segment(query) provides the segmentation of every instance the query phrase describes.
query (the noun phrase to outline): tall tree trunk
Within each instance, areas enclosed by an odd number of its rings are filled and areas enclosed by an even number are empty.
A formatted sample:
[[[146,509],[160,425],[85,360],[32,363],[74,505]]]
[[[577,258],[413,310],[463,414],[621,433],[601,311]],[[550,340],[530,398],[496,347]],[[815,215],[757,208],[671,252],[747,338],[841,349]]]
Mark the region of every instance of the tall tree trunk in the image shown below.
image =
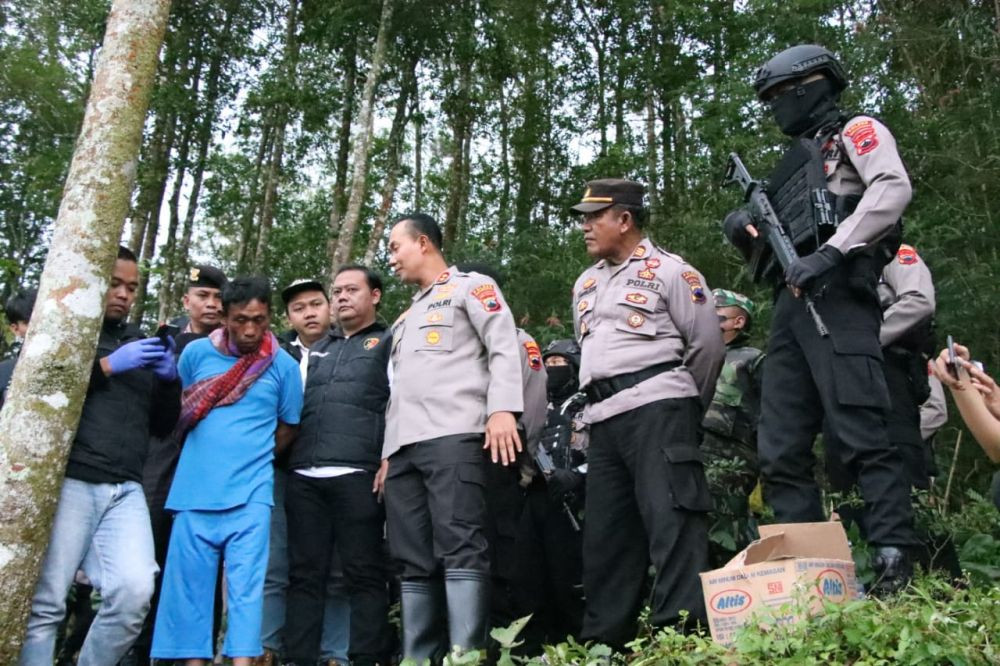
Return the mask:
[[[423,142],[423,117],[420,112],[419,99],[419,88],[415,94],[414,107],[414,190],[413,209],[420,212],[422,204],[422,193],[423,181],[422,164]]]
[[[339,267],[350,259],[353,245],[354,236],[360,221],[361,210],[364,198],[368,164],[373,128],[373,112],[375,91],[387,50],[388,34],[394,6],[394,0],[383,0],[381,15],[370,68],[365,81],[359,113],[359,129],[354,141],[353,162],[354,171],[351,190],[347,208],[337,239],[336,249],[332,258],[329,278],[331,282]]]
[[[258,227],[257,245],[250,268],[256,272],[262,271],[268,244],[270,232],[273,222],[278,186],[281,177],[285,137],[288,123],[290,104],[285,91],[275,114],[274,138],[268,167],[265,192]],[[288,7],[282,73],[287,90],[294,89],[299,48],[297,35],[299,0],[291,0]]]
[[[163,109],[157,114],[147,151],[141,163],[147,167],[139,177],[139,191],[135,206],[131,213],[131,232],[129,244],[130,249],[138,255],[142,252],[150,218],[149,210],[161,204],[169,169],[169,156],[171,151],[176,118],[176,114],[171,109]]]
[[[330,234],[328,248],[328,256],[333,256],[336,249],[336,243],[346,204],[346,184],[350,153],[351,127],[353,117],[357,76],[357,40],[352,40],[344,55],[345,67],[345,79],[342,106],[338,134],[338,145],[335,172],[335,183],[333,188],[329,224]]]
[[[650,206],[649,219],[649,226],[654,229],[659,222],[660,212],[660,206],[658,182],[657,140],[655,107],[652,86],[647,89],[645,104],[646,108],[646,152],[647,180]]]
[[[194,224],[198,206],[214,123],[216,118],[220,79],[224,54],[223,49],[217,48],[213,54],[209,69],[206,96],[197,138],[197,153],[183,226],[180,242],[176,251],[176,259],[166,284],[169,290],[160,299],[161,311],[158,319],[165,321],[172,313],[174,304],[179,302],[187,282],[186,276]],[[226,15],[220,35],[228,35],[231,27],[236,2],[231,1],[226,9]]]
[[[443,243],[446,248],[452,247],[458,236],[463,200],[465,193],[465,168],[464,161],[467,137],[471,120],[470,98],[471,94],[471,76],[469,63],[460,63],[459,88],[456,94],[457,99],[451,121],[452,127],[452,156],[449,179],[449,196],[446,210],[443,233]]]
[[[385,230],[395,194],[399,176],[400,162],[404,133],[408,118],[407,109],[416,84],[416,68],[418,60],[415,55],[411,60],[402,82],[400,93],[397,101],[388,141],[388,162],[380,206],[368,240],[367,248],[364,257],[364,264],[369,266],[373,263]]]
[[[171,195],[168,201],[169,217],[166,243],[163,250],[164,267],[159,294],[163,308],[162,297],[166,294],[173,268],[174,257],[177,243],[177,232],[179,225],[179,212],[180,198],[187,172],[191,143],[197,118],[196,106],[192,105],[185,120],[177,156],[177,163]],[[135,302],[131,316],[132,322],[140,324],[145,313],[145,299],[149,289],[153,256],[155,249],[155,235],[146,239],[143,259],[147,262],[148,270],[142,272]],[[203,65],[202,54],[199,49],[193,69],[194,76],[191,86],[192,99],[197,99],[199,92]]]
[[[509,152],[510,118],[509,104],[505,88],[507,79],[500,81],[498,90],[500,113],[500,166],[502,179],[496,235],[498,256],[503,256],[506,239],[506,232],[511,218],[511,174]]]
[[[269,123],[266,119],[262,125],[259,145],[254,165],[253,176],[249,190],[247,200],[241,219],[239,244],[237,254],[237,273],[243,273],[248,269],[251,258],[251,246],[253,246],[253,223],[260,205],[259,190],[265,161],[269,161],[273,132]]]
[[[64,476],[65,465],[77,427],[89,379],[104,308],[105,294],[128,209],[144,121],[170,6],[169,0],[115,0],[107,24],[105,39],[66,183],[37,300],[49,306],[36,308],[0,420],[0,538],[0,580],[4,580],[4,594],[0,596],[0,664],[16,664],[34,590]]]
[[[606,38],[599,26],[595,23],[590,15],[590,10],[585,4],[583,0],[578,0],[578,8],[588,27],[590,42],[596,52],[597,80],[597,86],[593,93],[597,96],[598,114],[597,120],[600,137],[600,148],[599,157],[607,155],[607,114],[605,94],[606,70]]]

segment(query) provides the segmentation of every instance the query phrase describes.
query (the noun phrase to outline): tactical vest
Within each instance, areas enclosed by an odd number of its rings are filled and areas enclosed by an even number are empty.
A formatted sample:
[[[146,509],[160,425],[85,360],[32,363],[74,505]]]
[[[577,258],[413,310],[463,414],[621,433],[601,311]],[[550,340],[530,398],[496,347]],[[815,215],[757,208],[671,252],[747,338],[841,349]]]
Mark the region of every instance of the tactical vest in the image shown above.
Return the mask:
[[[840,222],[853,213],[861,199],[858,194],[838,195],[828,190],[822,147],[832,135],[841,131],[839,124],[815,139],[801,138],[795,141],[776,166],[767,181],[766,193],[778,217],[800,256],[812,253],[832,236]],[[768,243],[762,239],[755,244],[749,266],[752,279],[756,282],[781,277],[782,271]],[[864,254],[878,274],[885,265],[895,254],[901,238],[901,222],[898,222],[893,233],[857,254]]]
[[[755,446],[755,432],[759,414],[759,395],[754,400],[753,374],[763,354],[760,350],[747,346],[743,346],[729,349],[716,385],[716,391],[704,417],[702,425],[705,430],[718,436],[739,441],[751,446]]]

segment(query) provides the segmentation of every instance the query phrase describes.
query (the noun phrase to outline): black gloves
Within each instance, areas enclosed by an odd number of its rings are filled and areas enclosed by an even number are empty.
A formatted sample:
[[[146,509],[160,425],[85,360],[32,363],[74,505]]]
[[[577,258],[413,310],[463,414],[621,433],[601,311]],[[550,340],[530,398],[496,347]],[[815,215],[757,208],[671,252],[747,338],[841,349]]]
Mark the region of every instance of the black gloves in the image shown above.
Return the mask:
[[[552,501],[557,502],[565,501],[568,495],[579,489],[583,484],[585,479],[583,475],[573,471],[565,469],[555,469],[550,475],[546,476],[546,482],[549,496]]]
[[[788,267],[785,273],[785,280],[787,284],[800,289],[805,289],[814,280],[839,264],[842,260],[843,256],[840,251],[830,245],[823,245],[818,250],[811,254],[793,261]]]
[[[739,208],[728,213],[723,222],[723,229],[725,237],[745,256],[749,256],[753,239],[745,228],[748,224],[756,226],[752,216],[745,208]]]

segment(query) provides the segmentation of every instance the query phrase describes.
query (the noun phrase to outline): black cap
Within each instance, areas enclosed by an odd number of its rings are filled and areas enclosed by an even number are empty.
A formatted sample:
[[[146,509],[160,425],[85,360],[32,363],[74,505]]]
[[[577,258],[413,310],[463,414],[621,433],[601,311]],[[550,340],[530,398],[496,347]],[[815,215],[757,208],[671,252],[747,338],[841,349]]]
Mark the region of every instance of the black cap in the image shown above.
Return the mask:
[[[594,180],[587,183],[581,202],[571,207],[571,211],[579,213],[586,213],[599,211],[616,204],[642,208],[645,189],[642,184],[634,181],[614,178]]]
[[[219,269],[213,266],[205,264],[191,266],[188,277],[188,287],[194,287],[199,286],[220,289],[224,287],[228,281],[224,273]]]
[[[328,298],[326,290],[322,283],[317,280],[309,279],[297,279],[282,290],[281,295],[284,304],[286,308],[294,296],[305,291],[320,291]]]

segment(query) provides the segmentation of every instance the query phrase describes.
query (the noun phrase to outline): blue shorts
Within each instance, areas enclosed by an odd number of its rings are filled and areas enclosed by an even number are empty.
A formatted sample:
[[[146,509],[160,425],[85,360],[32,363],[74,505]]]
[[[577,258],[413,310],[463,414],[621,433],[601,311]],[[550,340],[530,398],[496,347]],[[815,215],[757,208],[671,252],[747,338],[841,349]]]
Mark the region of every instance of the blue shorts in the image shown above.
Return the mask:
[[[214,655],[212,636],[214,594],[220,556],[225,564],[227,607],[227,629],[223,652],[228,657],[254,657],[262,654],[261,625],[264,580],[267,565],[270,522],[272,507],[261,502],[250,502],[230,509],[218,511],[185,510],[177,513],[174,519],[163,578],[162,590],[155,621],[151,656],[164,659],[196,658],[211,659]]]

